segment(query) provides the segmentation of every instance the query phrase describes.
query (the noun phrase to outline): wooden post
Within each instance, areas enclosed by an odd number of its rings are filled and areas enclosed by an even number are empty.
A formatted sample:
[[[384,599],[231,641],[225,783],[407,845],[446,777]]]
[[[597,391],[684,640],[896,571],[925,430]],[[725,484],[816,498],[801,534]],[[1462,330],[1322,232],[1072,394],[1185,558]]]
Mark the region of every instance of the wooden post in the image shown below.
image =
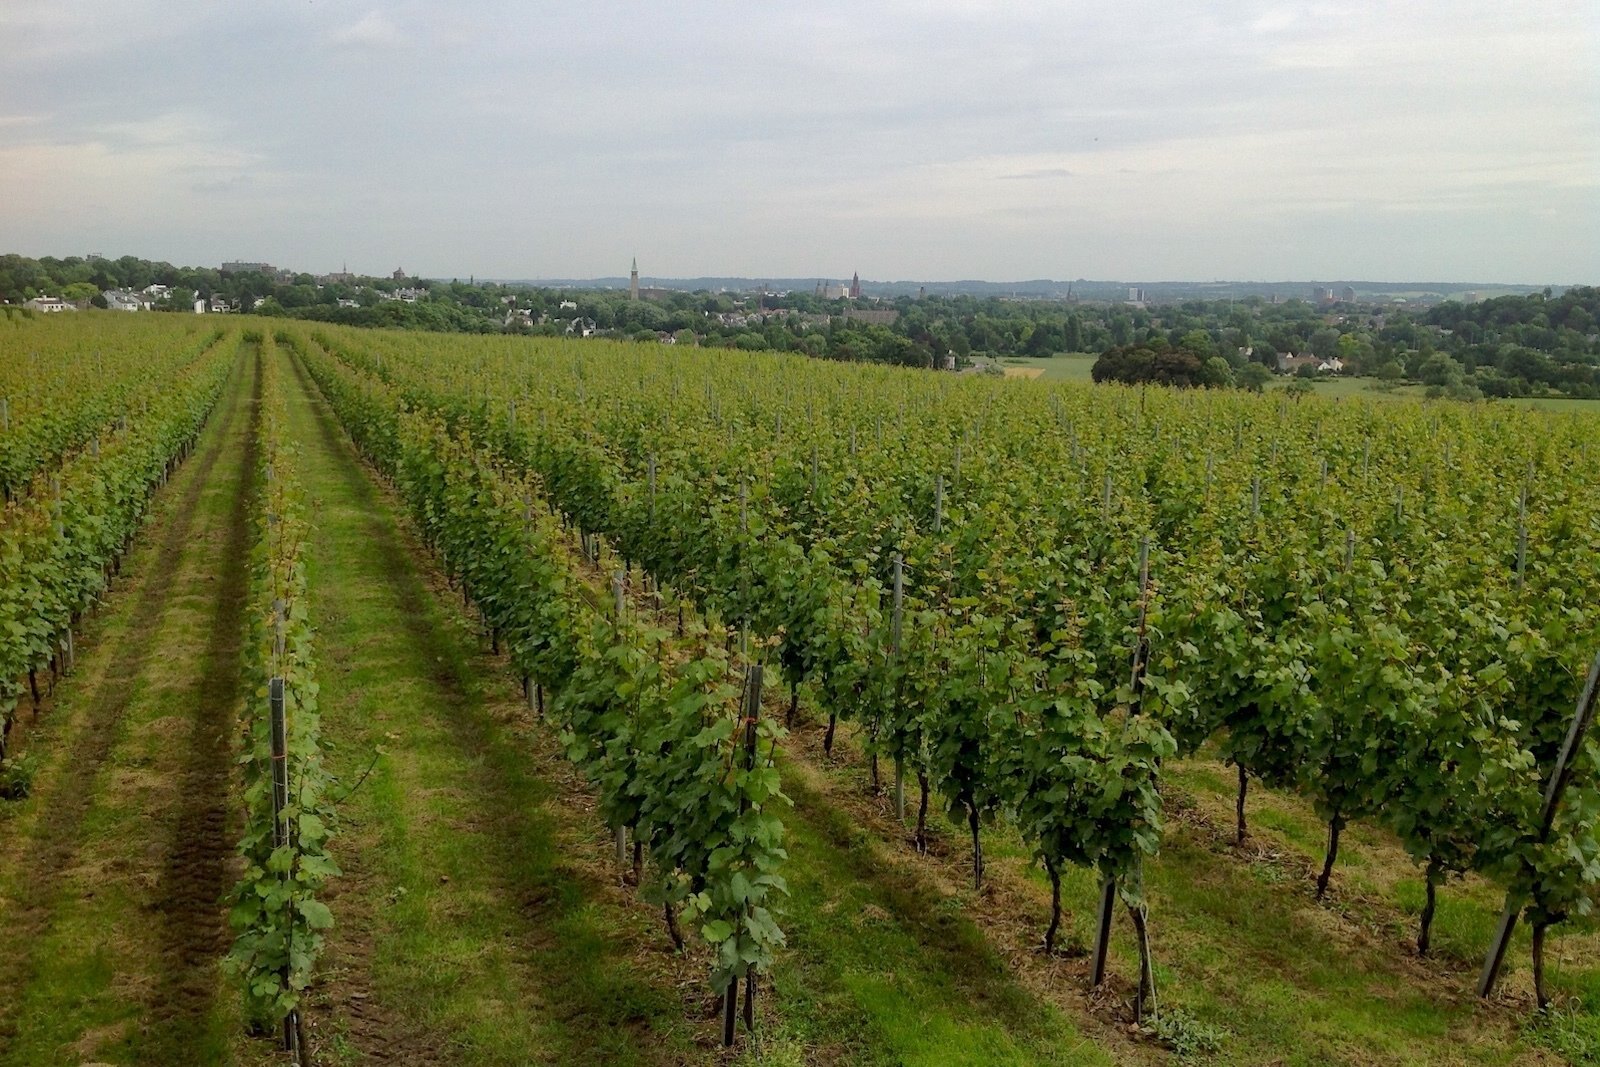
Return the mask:
[[[1109,521],[1111,512],[1113,481],[1112,475],[1108,470],[1104,479],[1103,502],[1103,519]]]
[[[730,978],[728,986],[724,994],[723,1013],[723,1047],[733,1047],[739,988],[738,978],[735,976]]]
[[[1137,712],[1140,691],[1148,607],[1150,538],[1146,537],[1140,542],[1139,571],[1140,597],[1137,634],[1132,666],[1131,683]]]
[[[751,969],[746,971],[745,997],[743,1013],[746,1030],[753,1033],[755,1017],[754,1018],[756,982],[756,972]]]
[[[1545,793],[1538,840],[1541,844],[1546,841],[1552,828],[1561,796],[1572,778],[1574,758],[1579,746],[1592,725],[1595,717],[1597,688],[1600,684],[1600,653],[1591,666],[1571,724],[1552,769]],[[1485,998],[1493,991],[1521,909],[1521,902],[1508,893],[1504,909],[1479,980],[1478,995]]]
[[[942,518],[944,487],[942,474],[936,476],[934,513],[933,528],[935,532],[942,532]]]
[[[0,432],[9,432],[9,401],[7,397],[0,397]]]
[[[1107,878],[1103,883],[1102,896],[1098,916],[1097,933],[1092,965],[1091,986],[1098,986],[1104,980],[1116,894],[1115,880]]]
[[[272,676],[269,680],[269,712],[274,849],[281,848],[289,842],[289,828],[283,814],[289,799],[284,678]],[[284,1019],[282,1045],[299,1060],[298,1033],[298,1011],[291,1011]],[[286,901],[287,929],[292,952],[294,921],[294,904],[292,898]],[[285,988],[289,988],[291,965],[286,963],[282,977]],[[281,609],[275,604],[275,608],[281,628]]]
[[[1528,539],[1526,520],[1526,512],[1528,492],[1528,485],[1525,481],[1520,496],[1519,507],[1518,539],[1516,565],[1516,587],[1519,592],[1523,591],[1525,580],[1526,554]]]
[[[764,668],[761,664],[750,664],[747,671],[741,709],[744,729],[744,764],[747,771],[755,768],[757,756],[757,736]],[[731,1047],[734,1041],[735,1026],[738,1015],[739,987],[739,976],[732,976],[723,995],[723,1047]],[[754,1019],[754,972],[746,972],[745,1015],[746,1028],[753,1029]],[[743,812],[746,801],[741,796],[740,807]]]

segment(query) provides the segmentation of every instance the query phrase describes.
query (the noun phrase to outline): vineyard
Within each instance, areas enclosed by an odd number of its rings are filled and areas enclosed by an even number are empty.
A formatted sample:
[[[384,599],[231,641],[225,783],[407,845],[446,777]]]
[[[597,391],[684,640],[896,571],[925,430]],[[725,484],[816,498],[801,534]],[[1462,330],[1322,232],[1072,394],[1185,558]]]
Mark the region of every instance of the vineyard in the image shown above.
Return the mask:
[[[82,316],[82,321],[0,321],[0,710],[4,715],[0,917],[36,944],[1,967],[0,1062],[401,1062],[1600,1063],[1600,734],[1595,731],[1600,478],[1594,418],[1458,404],[1411,405],[1010,381],[667,346],[428,336],[241,319],[228,331],[175,316]]]

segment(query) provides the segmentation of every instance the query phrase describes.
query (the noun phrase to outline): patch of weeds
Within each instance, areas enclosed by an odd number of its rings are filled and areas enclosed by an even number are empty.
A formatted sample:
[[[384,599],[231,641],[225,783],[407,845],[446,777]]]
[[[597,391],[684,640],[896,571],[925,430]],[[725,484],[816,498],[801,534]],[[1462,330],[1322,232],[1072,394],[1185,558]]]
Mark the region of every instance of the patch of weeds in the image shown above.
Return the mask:
[[[749,1041],[733,1063],[734,1067],[803,1067],[810,1061],[803,1043],[788,1035],[779,1033],[765,1033],[758,1030],[753,1036],[742,1032],[739,1039]]]
[[[1257,862],[1248,865],[1247,870],[1260,883],[1271,886],[1281,885],[1288,880],[1288,876],[1282,867],[1276,864],[1267,862]]]
[[[1534,1016],[1524,1028],[1524,1035],[1528,1040],[1561,1056],[1576,1067],[1600,1067],[1600,1017],[1586,1010],[1580,1002],[1575,1001],[1565,1004],[1557,1004]]]
[[[38,769],[38,760],[32,753],[0,760],[0,799],[13,800],[24,800],[30,795]]]
[[[1167,1009],[1157,1016],[1152,1023],[1145,1025],[1144,1031],[1171,1050],[1181,1062],[1191,1062],[1198,1058],[1212,1055],[1221,1051],[1224,1039],[1229,1035],[1225,1029],[1202,1022],[1182,1009]]]

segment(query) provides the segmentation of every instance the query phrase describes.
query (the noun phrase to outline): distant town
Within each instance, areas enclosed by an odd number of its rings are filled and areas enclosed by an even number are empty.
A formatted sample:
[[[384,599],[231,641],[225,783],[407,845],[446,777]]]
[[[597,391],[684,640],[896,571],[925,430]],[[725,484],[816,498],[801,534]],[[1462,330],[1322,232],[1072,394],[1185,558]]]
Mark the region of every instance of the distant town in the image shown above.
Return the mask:
[[[416,277],[400,267],[380,276],[341,270],[318,275],[242,259],[196,269],[123,256],[42,257],[0,256],[0,310],[52,315],[87,310],[278,316],[365,327],[623,340],[798,353],[823,358],[955,371],[1003,373],[1004,363],[1077,355],[1095,357],[1095,379],[1259,388],[1270,376],[1371,378],[1375,387],[1413,386],[1456,397],[1546,396],[1600,397],[1600,306],[1594,289],[1491,284],[1334,282],[1221,283],[1163,282],[872,282],[859,276],[765,281],[734,278],[671,279],[642,276],[635,259],[626,276],[585,280],[448,280]]]

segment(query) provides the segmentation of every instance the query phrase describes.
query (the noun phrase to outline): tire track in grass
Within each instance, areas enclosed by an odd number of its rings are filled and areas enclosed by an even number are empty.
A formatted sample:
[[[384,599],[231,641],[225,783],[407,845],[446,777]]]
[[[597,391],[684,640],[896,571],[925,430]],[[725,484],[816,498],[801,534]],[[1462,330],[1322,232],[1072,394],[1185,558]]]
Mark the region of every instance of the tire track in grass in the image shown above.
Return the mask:
[[[42,780],[31,804],[36,815],[30,826],[10,828],[14,846],[6,852],[0,884],[14,886],[1,918],[11,950],[0,955],[0,987],[8,991],[0,1000],[0,1054],[17,1046],[22,1037],[28,990],[46,961],[41,957],[74,871],[83,859],[88,819],[104,789],[106,764],[124,734],[124,719],[141,694],[141,682],[151,671],[158,646],[152,639],[169,607],[170,580],[188,551],[198,525],[199,502],[229,444],[239,409],[236,398],[244,362],[243,355],[199,439],[197,455],[174,474],[166,493],[178,492],[169,509],[150,517],[158,522],[152,554],[131,553],[123,576],[133,587],[108,610],[127,614],[113,645],[103,650],[84,649],[84,658],[103,655],[108,666],[101,672],[84,671],[67,679],[58,691],[63,711],[78,682],[96,674],[71,727],[56,734],[62,747],[46,756],[54,766]],[[133,572],[142,559],[149,565]]]
[[[237,486],[213,486],[210,492],[224,497],[231,492],[219,541],[202,546],[215,570],[210,635],[199,665],[199,678],[188,726],[188,744],[181,772],[179,806],[169,825],[167,851],[159,881],[157,904],[163,951],[161,979],[147,1008],[155,1021],[149,1040],[155,1057],[182,1046],[185,1034],[211,1013],[218,990],[217,965],[231,943],[222,899],[232,880],[230,859],[239,836],[230,809],[233,780],[234,731],[242,688],[243,631],[249,594],[259,442],[258,436],[261,390],[261,355],[256,350],[249,422],[237,468]]]
[[[562,787],[550,742],[527,730],[503,664],[485,654],[396,520],[396,505],[362,466],[298,361],[292,361],[289,420],[304,450],[302,479],[314,501],[315,529],[309,563],[313,615],[318,626],[324,738],[334,742],[333,767],[348,789],[368,766],[375,746],[385,746],[364,785],[345,802],[334,852],[352,873],[329,887],[336,921],[312,1009],[313,1043],[327,1062],[656,1064],[706,1061],[696,1043],[711,1031],[672,985],[683,964],[666,953],[653,911],[634,902],[591,857],[600,853],[585,797]]]

